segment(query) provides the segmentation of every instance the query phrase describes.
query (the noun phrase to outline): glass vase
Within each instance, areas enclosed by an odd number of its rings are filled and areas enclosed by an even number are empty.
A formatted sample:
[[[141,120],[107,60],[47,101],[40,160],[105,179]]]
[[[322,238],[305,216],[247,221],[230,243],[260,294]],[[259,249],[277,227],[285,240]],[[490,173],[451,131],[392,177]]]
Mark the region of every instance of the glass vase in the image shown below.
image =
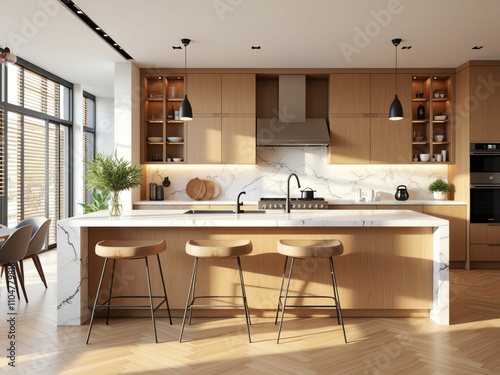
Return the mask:
[[[109,216],[112,217],[120,217],[122,214],[122,206],[121,201],[119,196],[119,192],[111,192],[111,197],[108,204]]]

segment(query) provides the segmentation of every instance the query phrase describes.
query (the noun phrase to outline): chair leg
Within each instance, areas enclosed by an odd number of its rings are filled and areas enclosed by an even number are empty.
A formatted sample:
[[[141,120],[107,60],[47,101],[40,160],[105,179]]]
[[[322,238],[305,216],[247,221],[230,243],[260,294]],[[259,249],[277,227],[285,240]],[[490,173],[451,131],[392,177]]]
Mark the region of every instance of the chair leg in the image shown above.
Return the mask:
[[[281,318],[279,326],[277,341],[277,344],[279,344],[280,336],[283,322],[284,318],[286,305],[288,296],[289,288],[292,276],[293,269],[295,261],[295,257],[292,257],[290,267],[288,279],[284,299],[282,306],[282,311]]]
[[[242,293],[243,306],[244,308],[246,321],[248,337],[250,343],[251,343],[250,324],[251,324],[249,311],[248,307],[246,294],[244,284],[243,274],[242,270],[240,257],[238,255],[237,259],[238,269],[240,277],[240,282]]]
[[[157,259],[160,273],[161,279],[162,284],[164,292],[166,305],[169,317],[169,320],[171,326],[172,324],[172,319],[170,311],[167,293],[165,283],[161,265],[159,254],[157,254]]]
[[[107,265],[108,259],[109,258],[105,258],[103,267],[97,291],[95,298],[94,305],[92,310],[88,333],[86,340],[86,344],[88,344],[93,324],[94,317],[97,303],[98,299],[101,289],[102,283]]]
[[[15,270],[17,273],[19,281],[19,283],[23,292],[24,298],[25,298],[25,302],[28,303],[27,293],[26,292],[24,278],[19,267],[19,263],[17,262],[13,262],[14,264]],[[16,288],[17,286],[17,279],[16,281]]]
[[[187,311],[190,306],[193,297],[194,300],[194,289],[196,277],[198,262],[198,257],[195,257],[193,268],[192,275],[188,292],[187,297],[181,328],[179,340],[179,342],[182,342],[183,333],[187,314]],[[190,319],[191,321],[191,317],[190,315]],[[191,308],[190,311],[192,310]]]
[[[154,312],[153,300],[152,293],[150,277],[149,266],[147,257],[145,257],[146,272],[147,278],[147,282],[149,295],[150,305],[151,316],[152,320],[155,339],[155,342],[158,343],[158,342],[155,317]]]
[[[340,301],[336,280],[334,269],[334,265],[332,257],[329,258],[330,262],[330,268],[332,280],[333,291],[334,293],[335,305],[337,312],[337,318],[338,322],[342,325],[343,332],[345,343],[347,343],[347,339],[345,330],[344,325]]]
[[[47,284],[43,270],[40,260],[37,254],[33,254],[31,257],[41,279],[45,287],[46,288],[47,288]]]
[[[282,276],[281,285],[279,295],[278,303],[276,311],[275,322],[275,326],[277,323],[278,317],[280,309],[280,306],[282,306],[281,299],[282,299],[282,295],[286,270],[288,258],[288,256],[286,256],[285,259],[283,271]]]
[[[116,262],[116,259],[113,259],[112,270],[111,278],[110,283],[108,300],[107,309],[106,321],[106,325],[110,324],[109,323],[110,308],[112,299],[112,292],[113,288]]]

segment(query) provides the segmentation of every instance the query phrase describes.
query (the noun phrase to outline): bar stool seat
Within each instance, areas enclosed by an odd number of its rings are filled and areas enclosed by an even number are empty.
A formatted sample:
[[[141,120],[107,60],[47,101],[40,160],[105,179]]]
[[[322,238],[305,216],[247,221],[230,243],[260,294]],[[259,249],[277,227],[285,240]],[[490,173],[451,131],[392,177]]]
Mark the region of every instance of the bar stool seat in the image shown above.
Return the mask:
[[[105,240],[97,243],[95,249],[96,255],[104,258],[104,263],[93,307],[86,343],[89,343],[90,336],[93,325],[95,311],[101,308],[107,308],[106,326],[108,325],[109,319],[110,308],[115,308],[134,307],[143,308],[148,307],[151,312],[155,342],[158,342],[156,329],[155,312],[158,309],[165,303],[167,308],[170,325],[172,323],[167,294],[159,254],[166,250],[166,244],[165,240]],[[148,291],[148,296],[142,296],[138,295],[130,296],[112,296],[115,268],[117,260],[138,260],[143,258],[145,261]],[[160,296],[152,296],[151,284],[148,260],[148,256],[153,256],[156,255],[164,294]],[[102,304],[97,304],[109,258],[113,260],[112,271],[110,283],[108,299]],[[112,299],[119,299],[133,298],[149,298],[149,305],[111,305]],[[159,303],[155,306],[153,304],[153,299],[160,299]]]
[[[339,240],[291,239],[278,240],[277,247],[278,253],[284,255],[285,259],[278,303],[275,320],[276,325],[280,309],[281,309],[281,318],[278,333],[277,343],[279,343],[284,317],[286,307],[335,307],[338,324],[341,324],[346,344],[347,340],[344,326],[340,301],[334,269],[333,257],[338,256],[343,254],[343,245]],[[289,297],[289,289],[293,271],[294,265],[296,259],[304,259],[306,258],[328,258],[329,260],[333,292],[333,296],[293,296],[293,298],[298,298],[305,299],[309,298],[324,299],[332,299],[335,304],[325,305],[290,305],[286,303]],[[283,296],[283,290],[288,260],[289,256],[291,260],[286,290]]]
[[[192,308],[201,307],[207,308],[212,307],[243,307],[245,314],[249,343],[251,342],[250,329],[250,319],[244,283],[240,257],[249,254],[253,251],[253,243],[249,240],[190,240],[186,243],[185,250],[188,255],[195,257],[194,261],[193,270],[184,312],[179,341],[182,342],[183,333],[188,310],[189,310],[189,324],[191,324],[192,312]],[[196,280],[199,258],[210,259],[236,259],[239,273],[241,291],[242,305],[201,305],[195,303],[197,299],[215,299],[241,297],[239,296],[205,296],[195,295]]]

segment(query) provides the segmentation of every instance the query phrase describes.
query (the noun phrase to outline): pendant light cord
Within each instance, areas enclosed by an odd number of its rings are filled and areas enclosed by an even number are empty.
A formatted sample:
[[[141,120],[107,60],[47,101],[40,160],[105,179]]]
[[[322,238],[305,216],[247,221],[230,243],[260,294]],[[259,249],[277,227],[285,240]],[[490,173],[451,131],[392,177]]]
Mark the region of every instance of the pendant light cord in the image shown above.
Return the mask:
[[[398,78],[397,73],[398,75],[397,71],[398,73],[397,66],[397,50],[398,46],[396,44],[395,49],[395,77],[396,84],[395,91],[397,96],[397,82]]]
[[[184,44],[185,48],[184,47],[185,53],[185,97],[187,94],[187,44]]]

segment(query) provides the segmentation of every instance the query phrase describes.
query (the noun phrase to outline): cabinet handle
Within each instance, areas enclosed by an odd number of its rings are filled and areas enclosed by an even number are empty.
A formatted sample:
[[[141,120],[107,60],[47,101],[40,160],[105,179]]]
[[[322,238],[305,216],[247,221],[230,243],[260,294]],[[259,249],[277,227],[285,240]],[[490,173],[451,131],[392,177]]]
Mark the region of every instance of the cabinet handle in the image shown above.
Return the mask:
[[[500,226],[500,223],[489,223],[488,226]]]
[[[488,246],[493,247],[500,247],[500,244],[488,244]]]

